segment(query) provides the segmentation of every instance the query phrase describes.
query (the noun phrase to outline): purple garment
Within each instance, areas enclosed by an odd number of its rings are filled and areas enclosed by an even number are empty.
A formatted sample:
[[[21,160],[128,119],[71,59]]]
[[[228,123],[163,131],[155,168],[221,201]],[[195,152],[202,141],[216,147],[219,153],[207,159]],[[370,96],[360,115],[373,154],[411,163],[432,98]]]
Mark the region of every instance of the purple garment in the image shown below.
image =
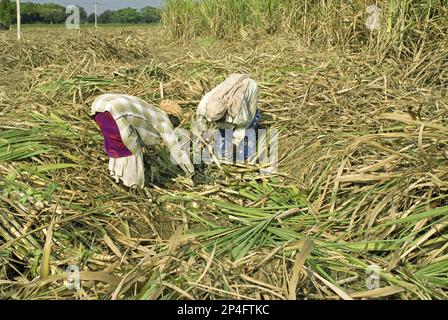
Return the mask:
[[[105,151],[110,158],[120,158],[125,157],[133,155],[124,144],[121,138],[120,131],[115,121],[112,116],[109,112],[99,112],[95,114],[94,118],[96,122],[100,128],[104,139],[104,145]]]

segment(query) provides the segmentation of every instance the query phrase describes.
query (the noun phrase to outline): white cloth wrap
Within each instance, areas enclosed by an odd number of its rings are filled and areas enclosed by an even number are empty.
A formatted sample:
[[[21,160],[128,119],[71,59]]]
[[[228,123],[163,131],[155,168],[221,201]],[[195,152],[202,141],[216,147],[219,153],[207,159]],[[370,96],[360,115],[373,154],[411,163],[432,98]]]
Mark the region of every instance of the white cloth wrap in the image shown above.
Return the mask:
[[[145,178],[143,158],[143,154],[140,150],[136,155],[132,155],[127,157],[117,158],[110,158],[109,163],[109,167],[110,175],[118,182],[121,180],[124,185],[128,187],[138,187],[143,188],[145,183]]]
[[[252,123],[256,113],[258,102],[259,89],[257,83],[252,79],[247,79],[247,86],[241,103],[241,107],[235,117],[231,117],[228,113],[225,116],[224,121],[219,123],[220,129],[234,129],[233,138],[233,143],[237,145],[244,139],[245,131]],[[207,122],[212,122],[212,120],[207,116],[206,107],[210,98],[214,94],[213,90],[204,95],[199,104],[197,111],[197,121],[199,122],[200,128],[203,131],[207,130]]]

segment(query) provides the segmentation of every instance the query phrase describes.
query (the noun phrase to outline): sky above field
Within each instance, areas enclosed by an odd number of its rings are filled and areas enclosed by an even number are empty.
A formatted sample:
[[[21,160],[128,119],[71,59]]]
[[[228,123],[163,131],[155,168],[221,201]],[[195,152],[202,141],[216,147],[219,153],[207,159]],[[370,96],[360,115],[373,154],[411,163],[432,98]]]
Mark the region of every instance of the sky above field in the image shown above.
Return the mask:
[[[160,6],[163,0],[98,0],[98,12],[100,13],[104,11],[109,9],[114,10],[122,8],[129,7],[140,9],[146,6]],[[54,3],[66,6],[69,5],[78,5],[84,7],[88,13],[92,13],[94,10],[94,0],[48,0],[26,0],[22,2],[47,3]]]

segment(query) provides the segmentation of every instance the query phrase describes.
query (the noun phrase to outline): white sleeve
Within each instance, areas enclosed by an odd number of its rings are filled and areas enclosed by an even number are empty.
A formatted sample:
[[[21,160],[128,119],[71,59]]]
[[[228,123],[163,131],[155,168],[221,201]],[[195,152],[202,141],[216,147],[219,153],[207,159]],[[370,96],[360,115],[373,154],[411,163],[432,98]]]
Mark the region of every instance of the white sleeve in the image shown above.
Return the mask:
[[[257,83],[251,79],[248,84],[248,86],[244,95],[240,112],[233,122],[237,127],[234,131],[233,139],[233,143],[237,145],[241,143],[244,138],[246,134],[246,129],[251,125],[256,113],[258,102],[258,98],[259,92]]]
[[[172,162],[180,166],[187,176],[192,176],[194,173],[194,167],[187,152],[183,150],[181,145],[179,142],[178,137],[175,133],[171,128],[165,124],[160,125],[164,128],[159,131],[162,138],[166,144],[170,151]]]
[[[233,121],[234,124],[239,127],[246,127],[246,128],[250,126],[256,113],[258,105],[259,90],[257,84],[254,80],[250,79],[248,81],[247,88],[244,95],[240,111]]]
[[[198,106],[196,114],[196,119],[199,125],[201,130],[203,131],[207,130],[207,124],[206,107],[209,99],[210,93],[210,92],[206,94],[205,94],[203,98],[201,100]]]

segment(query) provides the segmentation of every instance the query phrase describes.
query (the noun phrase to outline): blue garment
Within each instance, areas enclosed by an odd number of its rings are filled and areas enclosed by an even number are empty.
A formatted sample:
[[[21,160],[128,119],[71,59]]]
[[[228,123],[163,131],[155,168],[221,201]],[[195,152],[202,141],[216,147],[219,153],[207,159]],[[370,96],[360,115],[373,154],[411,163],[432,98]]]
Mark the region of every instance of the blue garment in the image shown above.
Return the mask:
[[[250,127],[248,128],[255,128],[253,129],[258,130],[259,126],[259,124],[261,117],[261,113],[259,109],[257,107],[256,111],[253,121]]]
[[[259,124],[261,117],[261,112],[257,107],[255,115],[251,124],[247,129],[253,129],[255,134],[255,144],[249,142],[247,135],[242,142],[244,145],[244,161],[256,154],[256,150],[258,138],[258,134]],[[234,130],[230,130],[226,137],[226,130],[222,129],[219,130],[220,134],[220,138],[216,139],[215,150],[222,150],[221,157],[225,157],[226,152],[233,152],[233,145],[232,141],[234,136],[229,132]],[[237,155],[237,159],[241,159],[241,155]],[[242,148],[237,148],[237,153],[240,149]]]

